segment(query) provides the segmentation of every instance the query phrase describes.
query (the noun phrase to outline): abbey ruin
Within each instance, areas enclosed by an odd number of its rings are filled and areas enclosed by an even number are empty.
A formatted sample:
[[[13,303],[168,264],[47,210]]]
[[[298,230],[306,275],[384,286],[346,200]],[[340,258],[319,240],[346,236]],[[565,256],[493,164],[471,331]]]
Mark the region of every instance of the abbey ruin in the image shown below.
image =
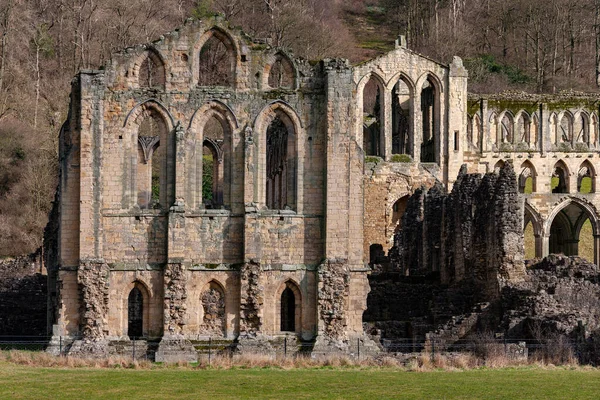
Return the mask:
[[[580,231],[588,219],[593,230],[593,263],[599,263],[600,245],[598,178],[595,170],[600,156],[599,97],[573,94],[558,96],[507,94],[481,97],[467,94],[468,73],[458,56],[447,66],[409,50],[401,37],[391,52],[353,67],[347,60],[327,59],[315,62],[294,58],[289,52],[250,38],[218,19],[204,21],[192,20],[152,43],[129,48],[115,55],[102,70],[83,70],[73,79],[69,115],[60,135],[60,183],[55,210],[46,237],[46,263],[50,279],[50,320],[55,337],[68,338],[73,352],[105,351],[111,342],[138,339],[158,341],[156,360],[194,359],[193,342],[209,338],[234,342],[243,349],[274,348],[285,335],[312,344],[313,348],[345,350],[357,339],[374,352],[378,346],[363,328],[364,313],[376,321],[380,315],[377,303],[367,311],[370,271],[379,269],[405,276],[425,276],[447,286],[474,278],[483,285],[482,300],[497,298],[506,282],[522,282],[526,273],[522,230],[532,224],[536,258],[555,253],[577,256]],[[407,310],[410,303],[385,305]]]

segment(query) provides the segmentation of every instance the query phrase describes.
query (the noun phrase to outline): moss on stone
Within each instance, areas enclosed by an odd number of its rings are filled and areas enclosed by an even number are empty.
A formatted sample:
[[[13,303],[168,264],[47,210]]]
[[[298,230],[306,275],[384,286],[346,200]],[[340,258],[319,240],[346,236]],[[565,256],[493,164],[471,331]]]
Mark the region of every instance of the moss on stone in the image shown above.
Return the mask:
[[[409,163],[413,161],[411,156],[406,154],[393,154],[390,161],[392,162],[401,163]]]

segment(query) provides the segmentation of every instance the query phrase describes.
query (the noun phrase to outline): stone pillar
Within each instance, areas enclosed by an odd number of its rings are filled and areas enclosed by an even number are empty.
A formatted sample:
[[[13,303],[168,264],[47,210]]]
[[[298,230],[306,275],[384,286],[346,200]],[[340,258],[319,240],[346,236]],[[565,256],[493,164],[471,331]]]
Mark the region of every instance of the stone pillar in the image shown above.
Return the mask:
[[[384,86],[383,107],[384,112],[383,115],[383,137],[382,154],[381,154],[384,159],[388,161],[391,159],[392,153],[392,134],[393,130],[392,125],[392,91],[388,88]]]
[[[492,147],[492,143],[494,142],[495,138],[495,133],[490,132],[490,126],[488,114],[488,100],[482,98],[481,102],[481,106],[482,120],[481,119],[482,126],[482,130],[481,147],[483,152],[487,152],[491,151]],[[491,167],[493,168],[493,164]]]
[[[599,265],[600,261],[600,234],[594,234],[594,264]]]
[[[550,236],[543,233],[541,237],[541,257],[545,257],[549,255],[550,254],[549,249]]]
[[[445,170],[445,176],[449,184],[454,182],[463,162],[463,155],[466,149],[467,139],[467,86],[468,72],[464,67],[461,58],[455,56],[452,63],[450,64],[448,92],[448,108],[447,106],[448,119],[447,132],[444,132],[443,125],[439,132],[446,138],[444,146],[446,150],[444,155],[447,162]]]
[[[552,141],[550,129],[550,115],[547,103],[541,103],[540,106],[540,126],[538,134],[539,134],[539,148],[543,157],[547,151],[549,151],[552,144]]]
[[[175,207],[179,207],[183,210],[185,202],[185,168],[186,170],[185,149],[186,145],[185,140],[185,131],[180,121],[176,123],[175,129],[175,166],[174,164],[175,172],[175,200],[173,206]],[[222,165],[219,170],[222,171]],[[193,204],[189,203],[192,207]]]
[[[187,292],[187,283],[188,273],[181,260],[170,258],[169,263],[165,266],[164,275],[164,333],[155,356],[156,362],[174,362],[178,361],[197,362],[197,353],[190,341],[185,338],[183,329],[186,323],[185,319],[187,310],[186,306]]]
[[[415,88],[415,92],[413,96],[411,112],[411,120],[410,124],[412,131],[412,139],[411,143],[412,147],[413,160],[416,162],[420,162],[421,147],[423,140],[423,125],[421,107],[421,94],[418,88]]]
[[[105,86],[104,75],[103,71],[83,71],[79,74],[80,96],[80,154],[79,167],[81,172],[79,186],[80,208],[78,217],[80,221],[79,254],[79,259],[97,259],[102,257],[102,218],[101,214],[102,200],[102,152],[104,120],[104,112],[103,103]]]
[[[544,251],[544,245],[543,236],[538,234],[539,235],[534,235],[535,247],[535,257],[538,258],[543,257]]]

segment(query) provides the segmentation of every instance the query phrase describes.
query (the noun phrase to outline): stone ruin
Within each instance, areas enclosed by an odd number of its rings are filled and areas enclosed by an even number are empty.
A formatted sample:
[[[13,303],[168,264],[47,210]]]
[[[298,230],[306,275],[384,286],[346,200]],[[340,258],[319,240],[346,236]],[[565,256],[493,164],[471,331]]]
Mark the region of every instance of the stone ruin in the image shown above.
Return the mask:
[[[576,258],[564,259],[564,269],[526,267],[524,250],[537,259],[560,253],[576,257],[582,235],[592,236],[593,252],[589,258],[597,265],[600,259],[600,197],[596,194],[600,139],[597,95],[575,93],[547,96],[512,93],[484,96],[467,94],[468,73],[458,56],[445,65],[411,51],[401,39],[390,52],[353,67],[347,60],[332,59],[310,62],[230,27],[221,17],[191,21],[153,42],[118,51],[100,70],[83,70],[73,79],[68,117],[60,132],[60,183],[44,239],[43,260],[48,272],[48,334],[65,343],[67,353],[105,355],[134,344],[154,354],[157,360],[195,360],[198,349],[210,339],[243,351],[277,352],[290,337],[296,350],[352,352],[353,343],[361,343],[364,352],[378,352],[380,347],[363,329],[363,321],[382,338],[443,334],[444,329],[463,335],[486,324],[491,330],[516,333],[533,312],[534,304],[548,304],[548,310],[568,309],[576,290],[595,293],[593,274]],[[590,329],[595,329],[591,308],[575,318]],[[562,284],[533,283],[552,273]],[[573,318],[554,324],[568,334]],[[225,62],[212,63],[214,50]],[[542,262],[553,264],[564,258],[551,257]],[[572,275],[579,267],[590,273]],[[500,305],[511,304],[512,314]]]

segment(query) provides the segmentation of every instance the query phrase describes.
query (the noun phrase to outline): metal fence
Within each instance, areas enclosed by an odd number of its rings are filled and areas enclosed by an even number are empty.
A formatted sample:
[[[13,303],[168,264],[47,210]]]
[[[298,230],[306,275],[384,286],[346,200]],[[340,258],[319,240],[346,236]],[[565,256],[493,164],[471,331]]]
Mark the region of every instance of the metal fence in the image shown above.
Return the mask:
[[[358,361],[384,355],[401,358],[409,356],[424,355],[432,357],[468,353],[483,359],[496,356],[502,356],[512,359],[526,359],[530,357],[554,357],[558,359],[574,357],[583,363],[593,363],[596,358],[595,352],[600,352],[600,347],[585,341],[576,341],[563,337],[536,340],[530,339],[499,339],[479,338],[455,340],[450,341],[437,338],[382,339],[378,346],[360,339],[351,340],[343,349],[317,347],[314,342],[301,342],[294,335],[271,341],[268,345],[249,348],[242,348],[242,352],[257,353],[277,357],[307,357],[316,358],[320,356],[343,355]],[[76,341],[72,338],[37,336],[0,336],[0,350],[46,351],[59,356],[85,352],[85,341]],[[109,355],[130,358],[134,360],[153,360],[161,339],[133,338],[136,340],[114,340],[109,342]],[[238,345],[232,341],[221,338],[210,338],[202,340],[192,340],[191,343],[197,352],[199,361],[210,363],[216,357],[233,356],[239,353]]]

